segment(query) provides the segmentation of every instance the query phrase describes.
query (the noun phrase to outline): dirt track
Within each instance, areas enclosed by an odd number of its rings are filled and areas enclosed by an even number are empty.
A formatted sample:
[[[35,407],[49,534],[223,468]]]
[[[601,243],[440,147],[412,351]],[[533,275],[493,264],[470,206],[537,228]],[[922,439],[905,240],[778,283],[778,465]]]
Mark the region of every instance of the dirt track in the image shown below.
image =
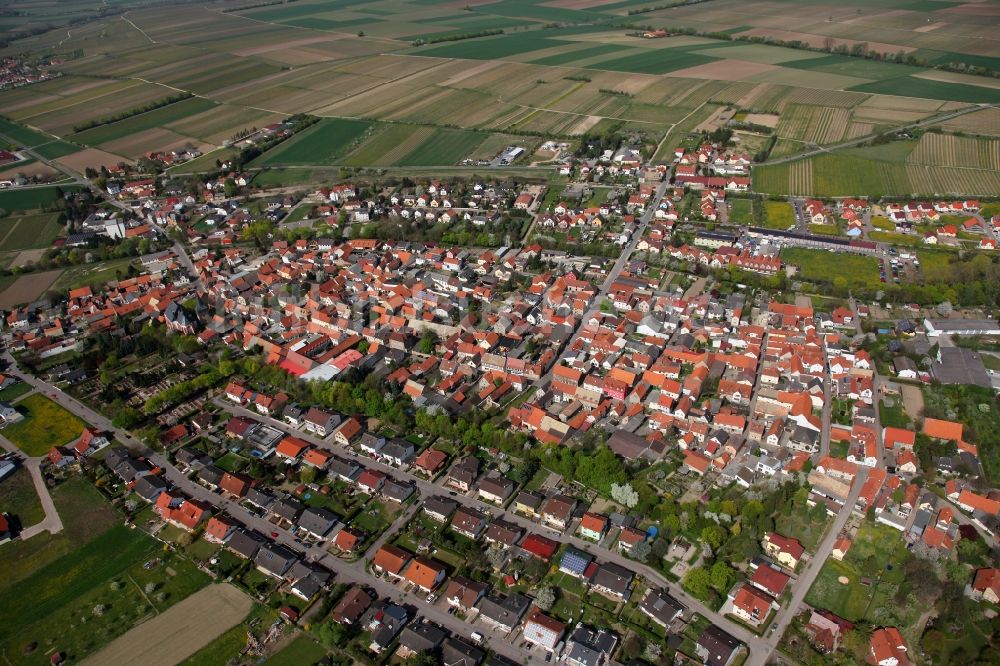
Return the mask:
[[[244,619],[251,610],[252,602],[243,592],[228,584],[218,584],[209,586],[173,606],[163,613],[135,627],[83,662],[89,666],[99,666],[105,664],[141,664],[145,666],[172,666],[183,661]]]

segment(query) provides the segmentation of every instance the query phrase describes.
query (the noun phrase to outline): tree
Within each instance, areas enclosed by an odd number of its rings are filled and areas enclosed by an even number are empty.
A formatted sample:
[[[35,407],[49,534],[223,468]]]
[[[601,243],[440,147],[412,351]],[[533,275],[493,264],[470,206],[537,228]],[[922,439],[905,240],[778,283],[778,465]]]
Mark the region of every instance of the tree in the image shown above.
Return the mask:
[[[541,610],[546,612],[552,609],[556,601],[556,590],[548,585],[537,590],[535,594],[535,605]]]
[[[711,587],[711,577],[708,570],[702,567],[694,567],[687,572],[682,580],[682,587],[695,597],[703,601],[708,599]]]
[[[649,542],[644,540],[635,545],[632,549],[631,554],[637,561],[646,562],[651,554],[652,548]]]
[[[726,534],[725,529],[718,525],[710,525],[703,528],[700,535],[701,540],[709,546],[714,552],[721,546]]]
[[[711,586],[721,593],[726,593],[733,580],[735,572],[726,562],[719,560],[714,563],[710,571]]]
[[[630,509],[634,508],[639,502],[639,493],[632,488],[631,484],[620,485],[616,483],[611,483],[610,495],[613,500],[625,506]]]
[[[486,552],[486,559],[494,569],[499,570],[506,564],[508,558],[506,550],[494,543]]]

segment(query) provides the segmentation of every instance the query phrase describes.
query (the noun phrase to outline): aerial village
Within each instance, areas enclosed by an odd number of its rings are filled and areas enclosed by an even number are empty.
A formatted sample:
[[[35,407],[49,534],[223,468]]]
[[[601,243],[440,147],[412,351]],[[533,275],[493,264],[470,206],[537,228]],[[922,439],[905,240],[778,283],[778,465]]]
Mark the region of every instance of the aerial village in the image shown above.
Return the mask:
[[[672,164],[648,168],[630,148],[557,167],[572,180],[561,193],[511,179],[406,182],[342,181],[301,195],[249,192],[250,178],[233,171],[201,183],[197,194],[122,170],[106,174],[110,204],[95,208],[65,241],[70,248],[143,237],[148,242],[130,275],[9,310],[4,327],[8,381],[57,396],[88,424],[73,442],[52,448],[40,463],[54,479],[85,472],[142,528],[178,550],[202,543],[203,565],[214,577],[237,579],[257,600],[278,605],[283,623],[317,628],[362,662],[434,652],[447,664],[549,662],[595,665],[641,658],[653,663],[762,664],[779,644],[884,666],[911,663],[914,639],[889,622],[869,629],[858,647],[855,624],[815,602],[822,584],[870,589],[883,574],[865,568],[856,580],[844,574],[856,542],[869,551],[874,537],[896,539],[908,558],[960,571],[970,604],[1000,602],[1000,572],[958,546],[964,541],[995,547],[1000,494],[987,483],[976,440],[959,422],[906,411],[921,383],[993,385],[976,354],[942,339],[1000,335],[995,320],[952,319],[914,308],[877,336],[892,339],[887,358],[869,352],[876,305],[848,299],[829,309],[760,281],[786,274],[781,248],[804,247],[881,257],[898,283],[897,253],[872,241],[753,227],[726,231],[727,199],[747,189],[749,158],[706,143],[692,153],[679,148]],[[804,200],[802,224],[823,224],[838,216],[858,230],[871,221],[870,202]],[[934,222],[939,203],[885,207],[899,228]],[[441,224],[495,239],[488,247],[416,236]],[[24,419],[15,402],[0,409],[5,426]],[[606,200],[587,204],[595,182],[614,188]],[[990,243],[998,220],[972,218]],[[716,279],[726,269],[749,278],[740,286]],[[978,201],[943,205],[974,215]],[[947,238],[952,229],[940,228],[923,239]]]

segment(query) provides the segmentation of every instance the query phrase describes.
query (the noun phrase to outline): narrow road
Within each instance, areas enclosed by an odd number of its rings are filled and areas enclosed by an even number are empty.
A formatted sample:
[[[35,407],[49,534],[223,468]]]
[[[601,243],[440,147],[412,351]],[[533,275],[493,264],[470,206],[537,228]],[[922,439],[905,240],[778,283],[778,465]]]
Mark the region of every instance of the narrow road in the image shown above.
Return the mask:
[[[41,471],[41,464],[45,457],[25,457],[24,466],[28,471],[45,514],[44,518],[41,522],[23,528],[19,536],[23,540],[28,539],[44,531],[54,534],[62,531],[63,524],[49,492]],[[24,455],[14,444],[4,437],[0,435],[0,447],[9,452]]]
[[[847,500],[834,521],[833,525],[828,531],[804,570],[793,584],[792,599],[778,611],[765,640],[766,651],[752,651],[745,666],[763,666],[767,663],[771,653],[777,646],[788,626],[794,618],[807,593],[812,586],[832,550],[838,536],[845,526],[853,511],[869,469],[862,465],[854,481]]]

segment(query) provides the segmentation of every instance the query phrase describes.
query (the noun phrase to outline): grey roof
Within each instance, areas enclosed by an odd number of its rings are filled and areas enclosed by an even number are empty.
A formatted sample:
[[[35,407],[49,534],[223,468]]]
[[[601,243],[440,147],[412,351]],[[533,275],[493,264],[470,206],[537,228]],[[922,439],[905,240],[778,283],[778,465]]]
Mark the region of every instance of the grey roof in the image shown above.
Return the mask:
[[[710,625],[702,634],[697,641],[698,651],[708,666],[724,666],[728,664],[734,652],[740,647],[741,643],[734,637],[715,625]]]
[[[245,499],[261,508],[266,508],[274,501],[274,497],[269,493],[260,489],[251,487],[247,492]]]
[[[308,507],[300,515],[297,523],[299,527],[319,537],[323,537],[335,526],[338,521],[338,516],[328,509],[321,507]]]
[[[218,485],[221,480],[224,471],[214,465],[208,465],[201,469],[198,473],[199,480],[212,485]]]
[[[329,476],[341,478],[346,481],[353,481],[361,474],[361,467],[355,462],[335,457],[328,462],[327,468]]]
[[[531,603],[530,599],[519,593],[514,593],[507,596],[495,595],[489,595],[480,600],[478,607],[480,615],[500,625],[507,627],[513,627],[517,625]]]
[[[233,532],[226,544],[227,548],[235,552],[245,558],[253,558],[256,554],[258,550],[267,540],[263,535],[251,530],[239,529]]]
[[[415,486],[411,482],[399,481],[391,478],[387,478],[381,490],[383,496],[398,502],[403,502],[413,494],[415,490]]]
[[[441,648],[442,656],[442,664],[445,666],[475,666],[481,662],[485,656],[484,651],[463,641],[453,637],[449,637],[444,642]]]
[[[280,544],[270,543],[265,543],[257,552],[254,561],[257,566],[274,575],[282,577],[298,557],[294,551]]]
[[[599,666],[606,663],[618,642],[618,636],[604,628],[595,629],[579,623],[567,640],[567,655],[577,663],[589,666]]]
[[[406,609],[395,604],[383,601],[379,601],[372,605],[366,614],[364,624],[370,628],[373,643],[383,648],[388,646],[399,633],[409,618]]]
[[[423,510],[430,514],[444,516],[445,519],[455,511],[458,505],[454,500],[442,497],[430,497],[423,503]]]
[[[159,495],[159,494],[167,489],[167,484],[160,476],[146,475],[137,479],[133,490],[142,497],[148,501],[154,501]]]
[[[683,612],[684,607],[664,590],[650,590],[645,596],[640,604],[640,609],[660,623],[666,625],[670,623],[679,615]]]
[[[405,462],[414,457],[414,448],[412,444],[405,440],[393,439],[385,444],[380,451],[380,455],[400,460]]]
[[[296,499],[288,496],[279,499],[271,505],[269,510],[280,517],[290,521],[294,521],[304,509],[303,503]]]
[[[430,652],[436,649],[443,642],[447,635],[445,631],[435,625],[423,622],[406,627],[401,633],[399,639],[399,644],[408,649],[415,652]]]
[[[625,596],[628,592],[629,586],[634,577],[634,573],[614,563],[605,563],[599,565],[591,580],[591,584],[599,586],[621,596]]]

